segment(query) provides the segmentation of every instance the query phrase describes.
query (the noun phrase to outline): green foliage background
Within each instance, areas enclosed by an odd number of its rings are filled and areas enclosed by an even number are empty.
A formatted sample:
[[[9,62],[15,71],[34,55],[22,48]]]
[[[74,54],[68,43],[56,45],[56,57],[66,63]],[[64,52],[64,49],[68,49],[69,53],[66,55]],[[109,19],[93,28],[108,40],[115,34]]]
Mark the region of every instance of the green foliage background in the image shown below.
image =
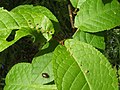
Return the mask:
[[[39,5],[47,7],[57,18],[60,24],[61,30],[56,36],[54,36],[56,40],[60,41],[65,39],[67,38],[71,38],[71,37],[74,33],[72,26],[71,28],[69,13],[68,8],[68,4],[70,4],[70,1],[64,0],[1,0],[0,5],[0,7],[4,7],[6,9],[10,11],[11,10],[16,7],[20,5],[28,4]],[[28,36],[26,37],[24,37],[19,40],[13,45],[6,49],[2,52],[0,52],[0,62],[1,66],[0,71],[0,88],[1,90],[4,86],[4,80],[6,75],[13,65],[14,65],[20,62],[32,62],[33,57],[34,57],[39,50],[39,48],[38,44],[32,42],[33,40]],[[97,48],[100,49],[100,50],[109,60],[113,67],[116,71],[119,79],[120,71],[120,34],[120,27],[118,26],[108,31],[103,31],[102,33],[104,34],[105,38],[105,47],[104,44],[97,47],[99,45],[94,46]],[[14,33],[16,32],[12,32],[8,39],[8,40],[12,40],[14,37]],[[87,42],[89,43],[89,40],[83,39],[81,39],[85,42]],[[76,37],[74,34],[73,38],[80,39],[80,37]],[[84,35],[89,36],[89,34],[87,33],[81,32],[85,34]],[[103,39],[101,35],[99,36],[101,36],[100,40],[103,41]],[[72,10],[75,11],[75,9],[76,8],[72,7]],[[73,4],[73,6],[78,7],[79,5],[78,6]],[[104,0],[102,1],[106,1],[105,4],[108,1]],[[90,43],[90,44],[94,44],[94,42]],[[104,48],[105,48],[105,50],[101,50]],[[83,0],[84,3],[85,0]],[[70,0],[73,1],[75,0]],[[107,0],[109,1],[111,0]],[[77,34],[79,34],[78,32]],[[92,36],[91,37],[92,39]]]
[[[38,48],[39,46],[34,43],[33,44],[33,39],[32,39],[28,36],[26,37],[24,37],[19,40],[13,45],[8,48],[2,52],[0,54],[0,68],[1,66],[0,71],[0,89],[4,87],[4,79],[6,75],[13,65],[14,65],[20,62],[31,62],[35,54],[38,52],[39,48]],[[61,40],[67,37],[69,37],[69,32],[70,34],[72,30],[70,26],[69,15],[67,4],[69,3],[66,1],[59,2],[55,0],[40,0],[42,1],[38,0],[1,0],[0,3],[0,7],[4,7],[6,9],[10,11],[11,10],[16,7],[20,5],[28,4],[39,5],[47,7],[48,9],[52,11],[52,12],[58,19],[60,23],[62,30],[57,38],[59,40]],[[9,40],[13,40],[15,32],[12,32],[8,39]]]

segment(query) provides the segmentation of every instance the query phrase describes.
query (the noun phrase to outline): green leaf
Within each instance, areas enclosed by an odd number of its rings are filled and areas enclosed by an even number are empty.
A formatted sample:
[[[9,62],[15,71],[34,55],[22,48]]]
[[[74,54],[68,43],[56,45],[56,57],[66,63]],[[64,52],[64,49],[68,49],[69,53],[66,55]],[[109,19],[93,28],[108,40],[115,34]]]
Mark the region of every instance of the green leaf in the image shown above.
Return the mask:
[[[52,67],[52,53],[48,53],[50,54],[45,54],[41,56],[35,57],[32,62],[33,64],[33,72],[35,79],[35,83],[44,84],[48,83],[54,80],[54,76],[52,70],[53,72]],[[51,77],[47,79],[42,77],[42,73],[46,73]]]
[[[109,2],[105,4],[101,1],[103,0],[86,0],[86,2],[85,2],[81,5],[80,10],[77,14],[77,16],[75,18],[75,27],[79,28],[81,30],[89,32],[97,32],[101,31],[108,30],[119,25],[120,25],[120,18],[119,20],[120,12],[120,3],[116,0],[112,0],[112,2]]]
[[[23,28],[23,29],[16,31],[16,34],[14,40],[10,41],[11,42],[7,41],[6,40],[6,39],[1,37],[0,40],[0,53],[2,51],[13,44],[21,38],[28,35],[32,35],[28,32],[30,29],[27,29]],[[3,46],[3,44],[4,44],[4,45]]]
[[[55,90],[57,89],[55,85],[53,84],[49,84],[48,83],[52,82],[54,79],[52,64],[52,60],[53,52],[55,48],[58,44],[58,43],[53,40],[51,40],[43,46],[42,50],[37,53],[33,59],[31,64],[29,63],[21,63],[17,64],[14,66],[12,68],[8,73],[5,80],[6,85],[4,90],[9,90],[13,89],[18,90],[21,88],[23,90],[27,89],[30,90]],[[43,77],[43,74],[47,74],[49,76],[47,77]],[[14,80],[11,79],[15,78],[14,79]],[[46,85],[44,84],[48,84]]]
[[[54,28],[52,23],[50,19],[43,14],[41,13],[33,12],[35,11],[27,12],[28,11],[32,9],[23,9],[24,12],[17,13],[13,12],[8,12],[7,10],[1,9],[0,12],[0,52],[7,48],[8,47],[13,44],[22,37],[29,35],[34,36],[35,40],[43,43],[47,40],[48,42],[52,37],[52,36],[54,33]],[[9,41],[6,40],[9,36],[12,31],[12,30],[16,30],[15,38],[13,40]],[[23,32],[23,27],[24,29],[25,32]],[[40,37],[44,37],[42,38],[40,40]],[[27,11],[24,11],[25,10]]]
[[[52,38],[52,34],[54,34],[54,28],[52,22],[48,19],[50,18],[47,18],[44,14],[40,13],[37,13],[33,11],[29,12],[29,10],[30,10],[32,9],[28,9],[28,10],[28,12],[23,11],[25,12],[18,12],[20,13],[14,12],[16,15],[14,15],[14,18],[18,24],[20,26],[28,28],[28,27],[32,29],[37,31],[39,33],[40,31],[47,40],[48,41]],[[27,11],[26,9],[22,9],[25,10]],[[13,13],[12,11],[11,13]],[[23,23],[24,22],[26,23]]]
[[[17,64],[14,66],[12,68],[9,73],[8,73],[6,78],[5,80],[6,84],[4,88],[4,90],[57,90],[55,85],[47,85],[37,84],[33,81],[35,80],[34,77],[33,73],[32,72],[32,65],[28,63],[21,63]]]
[[[87,0],[70,0],[70,1],[72,4],[74,8],[80,8],[80,6]]]
[[[22,12],[27,13],[25,12],[30,13],[31,13],[31,11],[36,13],[40,13],[43,14],[51,20],[53,24],[55,31],[55,32],[59,32],[60,30],[60,26],[57,19],[56,18],[51,12],[51,11],[46,8],[42,6],[38,6],[28,5],[21,5],[17,7],[11,10],[13,11],[10,12],[20,13],[24,13]]]
[[[100,53],[100,52],[90,45],[83,42],[77,41],[73,39],[74,40],[70,39],[65,42],[65,46],[62,46],[60,45],[55,49],[53,57],[53,69],[55,77],[55,82],[57,86],[58,90],[118,90],[118,83],[115,71],[112,68],[110,64],[106,58],[105,58],[103,54]]]
[[[92,45],[97,48],[104,50],[105,48],[104,38],[101,34],[100,36],[100,33],[95,33],[97,34],[93,33],[89,33],[79,30],[73,35],[73,37],[74,39],[87,43]]]
[[[21,5],[11,10],[11,12],[24,13],[22,12],[26,13],[24,12],[29,12],[29,14],[32,10],[32,12],[41,13],[48,17],[50,19],[54,21],[58,22],[58,21],[55,16],[51,13],[51,11],[46,8],[42,6],[38,6],[28,5]]]
[[[35,83],[45,84],[50,82],[54,80],[54,78],[52,66],[52,60],[53,52],[55,48],[58,44],[59,43],[53,40],[50,40],[49,42],[45,44],[41,51],[39,51],[33,59],[32,63],[33,65],[33,73],[35,76],[34,77],[36,78]],[[42,75],[41,77],[42,73],[49,73],[47,74],[51,77],[47,79],[42,77]]]

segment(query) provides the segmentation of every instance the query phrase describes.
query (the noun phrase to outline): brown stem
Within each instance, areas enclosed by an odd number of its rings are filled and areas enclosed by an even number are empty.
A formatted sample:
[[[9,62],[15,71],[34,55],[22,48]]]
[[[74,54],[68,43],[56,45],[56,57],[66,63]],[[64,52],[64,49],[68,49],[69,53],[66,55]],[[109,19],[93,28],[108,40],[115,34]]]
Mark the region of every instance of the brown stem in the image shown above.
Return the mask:
[[[73,14],[71,4],[68,4],[69,15],[70,17],[70,21],[72,28],[74,28],[73,19]]]
[[[73,13],[72,6],[69,0],[68,7],[69,13],[71,26],[72,28],[72,30],[73,34],[76,30],[76,28],[74,26],[74,17],[75,15]]]

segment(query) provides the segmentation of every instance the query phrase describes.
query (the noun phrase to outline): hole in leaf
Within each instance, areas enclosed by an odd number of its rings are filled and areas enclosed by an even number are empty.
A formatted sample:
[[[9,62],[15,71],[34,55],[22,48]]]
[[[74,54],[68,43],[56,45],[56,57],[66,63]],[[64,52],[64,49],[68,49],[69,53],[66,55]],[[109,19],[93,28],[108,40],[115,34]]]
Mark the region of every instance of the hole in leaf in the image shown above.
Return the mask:
[[[40,25],[38,24],[37,22],[36,26]]]
[[[37,28],[39,29],[43,28],[41,27]]]
[[[28,20],[28,25],[29,23],[30,28],[33,28],[31,29],[35,28],[32,22],[30,21],[32,20]]]
[[[10,42],[10,41],[14,40],[15,36],[17,30],[12,30],[12,31],[8,37],[7,36],[6,41]]]
[[[29,23],[31,23],[31,20],[28,20]]]
[[[53,34],[53,32],[51,31],[49,31],[49,34]]]
[[[49,31],[46,31],[47,34],[49,34]]]
[[[36,30],[40,30],[42,27],[39,26],[39,24],[36,24]]]
[[[89,70],[87,70],[86,69],[85,74],[89,73]]]

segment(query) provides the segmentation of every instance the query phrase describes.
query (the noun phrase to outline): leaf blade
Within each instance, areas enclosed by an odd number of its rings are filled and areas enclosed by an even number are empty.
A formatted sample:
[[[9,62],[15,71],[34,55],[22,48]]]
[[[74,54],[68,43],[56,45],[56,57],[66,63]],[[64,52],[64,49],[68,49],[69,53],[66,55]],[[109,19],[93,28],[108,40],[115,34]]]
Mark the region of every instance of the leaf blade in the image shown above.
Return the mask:
[[[75,75],[77,78],[77,74],[78,76],[80,71],[81,72],[79,67],[72,57],[71,57],[69,52],[66,52],[66,51],[65,47],[59,46],[56,48],[60,48],[59,52],[55,51],[54,53],[56,53],[56,55],[54,55],[53,60],[54,62],[52,63],[54,63],[53,66],[54,64],[53,69],[55,74],[55,78],[56,84],[58,88],[58,90],[70,90],[70,88],[77,88],[76,89],[76,90],[79,89],[81,89],[85,82],[86,82],[85,78],[81,78],[80,80],[80,77],[78,81],[82,83],[78,83],[80,84],[78,88],[78,86],[74,86],[72,87],[72,81],[74,81]],[[59,56],[59,57],[64,55],[65,56],[64,59],[62,59],[58,58],[58,54]],[[64,80],[64,79],[61,78],[63,77],[67,79],[65,83]],[[72,73],[69,71],[73,71],[75,70],[78,72],[72,72]],[[82,77],[83,77],[85,76],[81,73],[83,75],[79,75]],[[69,62],[67,62],[67,61],[69,57]],[[70,77],[68,80],[67,77],[70,76]],[[63,82],[59,80],[63,79],[61,80],[63,80]],[[57,61],[54,60],[56,58]],[[67,75],[62,75],[65,74]]]
[[[57,90],[56,86],[54,85],[44,85],[36,83],[33,83],[33,76],[34,78],[32,71],[32,65],[29,63],[18,63],[20,64],[16,64],[15,67],[14,65],[7,75],[5,80],[6,86],[5,84],[4,90],[21,90],[19,89],[24,90],[29,90],[27,89],[32,90]]]
[[[8,12],[7,10],[1,9],[0,12],[0,38],[1,36],[0,41],[0,52],[7,48],[8,47],[13,44],[22,37],[29,35],[33,36],[36,40],[36,41],[40,42],[40,41],[44,43],[47,39],[48,42],[52,37],[52,36],[54,33],[54,28],[53,24],[50,19],[43,14],[42,13],[38,13],[30,10],[32,9],[30,8],[29,8],[21,10],[24,11],[24,12],[16,13],[18,12]],[[12,31],[13,30],[18,30],[16,31],[17,35],[15,35],[15,37],[12,41],[8,41],[6,40],[9,36]],[[26,27],[25,33],[21,31],[23,30],[23,28],[25,29]],[[19,7],[17,10],[19,11]],[[30,7],[32,6],[27,5]],[[26,7],[24,6],[23,6],[24,8]],[[26,12],[27,11],[29,11],[30,12]],[[39,39],[40,37],[41,39],[41,40]],[[50,10],[49,12],[51,13]],[[24,10],[26,10],[25,12]],[[44,37],[44,41],[43,39]],[[4,47],[3,45],[4,43]],[[29,31],[26,31],[27,30]],[[21,33],[22,32],[22,35]]]
[[[75,39],[86,43],[90,44],[99,49],[104,50],[105,48],[105,44],[103,35],[100,33],[89,33],[79,30],[78,29],[74,35],[73,34],[73,39]]]
[[[116,0],[111,0],[113,1],[104,5],[102,1],[103,0],[98,0],[90,1],[92,0],[88,0],[81,6],[81,10],[77,13],[79,14],[75,17],[75,26],[81,30],[89,32],[97,32],[101,31],[108,30],[116,26],[120,25],[120,21],[118,17],[120,16],[120,5],[118,1]]]
[[[58,88],[58,90],[68,90],[74,87],[79,87],[75,90],[83,89],[84,90],[97,90],[95,89],[102,90],[100,89],[104,90],[108,89],[113,90],[118,90],[117,79],[115,73],[110,64],[104,56],[98,51],[90,45],[79,41],[73,40],[67,40],[65,43],[65,47],[61,46],[57,47],[54,53],[53,60],[54,61],[53,63],[55,64],[53,69],[54,71],[55,78],[56,84]],[[61,72],[65,69],[67,69],[67,66],[70,67],[70,62],[72,62],[73,61],[78,64],[74,65],[74,66],[79,68],[78,69],[83,73],[78,78],[78,81],[75,83],[73,87],[70,87],[73,85],[71,85],[67,88],[66,89],[66,85],[69,85],[71,81],[73,80],[69,81],[71,78],[71,73],[73,73],[73,72],[72,68],[70,72],[66,77],[68,78],[62,77],[59,76],[65,75],[66,72]],[[80,89],[80,85],[78,85],[85,82],[81,82],[80,84],[80,79],[82,79],[88,84],[83,84]],[[62,67],[62,71],[58,69],[60,68],[58,67]],[[66,52],[69,57],[66,58]],[[74,75],[74,77],[78,77],[77,76]],[[62,85],[61,83],[66,83]],[[66,62],[67,63],[62,63],[62,62]],[[76,70],[75,68],[74,71],[75,69],[74,73]],[[109,76],[108,74],[109,72]],[[73,59],[70,59],[71,58]],[[69,65],[66,65],[67,64]],[[63,80],[65,81],[62,81]]]
[[[70,0],[70,1],[72,4],[74,8],[80,8],[80,6],[87,0]]]
[[[58,42],[53,41],[55,40],[51,40],[43,46],[42,51],[40,48],[40,50],[35,56],[33,59],[31,64],[29,63],[21,63],[14,65],[10,71],[8,73],[5,79],[6,86],[5,84],[4,90],[12,90],[10,89],[18,90],[20,89],[25,90],[29,89],[30,90],[57,90],[57,88],[55,84],[50,82],[53,82],[54,79],[52,65],[52,61],[53,51],[58,44]],[[43,74],[47,74],[48,76],[49,77],[44,77]]]

